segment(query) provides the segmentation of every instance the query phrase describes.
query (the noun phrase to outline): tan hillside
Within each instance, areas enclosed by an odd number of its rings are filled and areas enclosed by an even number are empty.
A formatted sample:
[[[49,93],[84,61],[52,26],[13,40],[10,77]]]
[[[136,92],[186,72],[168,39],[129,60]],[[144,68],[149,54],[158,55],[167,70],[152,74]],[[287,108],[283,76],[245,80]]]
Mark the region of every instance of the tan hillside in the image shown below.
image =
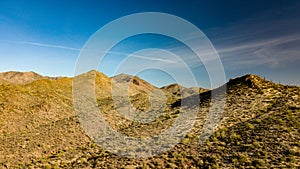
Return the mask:
[[[298,168],[300,164],[299,126],[300,108],[300,87],[285,86],[273,83],[254,75],[248,75],[230,80],[227,84],[227,93],[222,93],[220,89],[213,90],[220,96],[226,94],[225,108],[215,132],[202,144],[198,141],[208,114],[212,90],[200,93],[201,102],[192,102],[195,95],[180,99],[174,95],[172,99],[168,99],[164,114],[151,123],[141,123],[128,120],[118,114],[114,102],[109,94],[111,79],[95,70],[79,76],[96,76],[96,89],[97,103],[102,114],[111,126],[119,132],[134,137],[142,137],[156,135],[173,124],[175,118],[182,114],[189,113],[195,105],[201,106],[194,126],[186,137],[180,143],[170,150],[158,156],[144,159],[125,158],[108,152],[95,144],[83,131],[74,111],[72,97],[72,78],[63,78],[56,80],[41,79],[25,85],[12,85],[6,84],[0,85],[0,168]],[[143,94],[136,93],[130,97],[135,106],[142,110],[146,107]],[[134,85],[135,91],[150,91],[151,86],[136,78],[139,82]],[[180,108],[182,99],[191,100],[190,107]],[[125,79],[126,75],[122,75],[121,82]]]
[[[136,110],[145,111],[150,110],[151,104],[149,98],[151,97],[157,100],[154,104],[159,103],[160,98],[160,96],[156,94],[159,93],[161,89],[159,89],[147,82],[136,76],[133,76],[125,74],[119,74],[119,75],[112,77],[113,95],[114,95],[111,101],[115,103],[114,105],[119,111],[123,111],[130,112],[129,109],[134,110],[130,108],[135,108]],[[125,120],[120,116],[115,116],[114,118],[110,120],[112,126],[114,122],[115,124],[118,118],[119,119]],[[159,94],[163,94],[162,92]],[[124,122],[125,123],[126,119]]]
[[[0,73],[0,78],[12,84],[27,84],[32,82],[36,80],[43,79],[56,79],[58,78],[49,77],[40,75],[34,72],[23,72],[12,71],[8,72]]]
[[[95,87],[96,96],[103,98],[110,97],[111,89],[111,79],[102,73],[95,70],[93,70],[78,76],[76,77],[75,78],[75,82],[73,79],[73,83],[77,82],[80,83],[87,83],[94,84],[95,86]],[[80,84],[79,86],[81,86]]]
[[[172,85],[165,86],[161,88],[161,89],[171,93],[177,95],[181,92],[179,91],[186,89],[186,88],[178,84],[170,84]]]
[[[174,95],[185,97],[201,93],[209,90],[203,88],[193,87],[187,88],[178,84],[170,84],[172,85],[165,86],[161,88],[162,90],[170,93]]]
[[[116,82],[116,83],[121,85],[125,87],[123,88],[127,88],[129,83],[129,93],[132,94],[136,94],[141,92],[142,93],[148,93],[155,88],[157,88],[147,82],[143,80],[136,76],[133,76],[125,74],[122,74],[112,77],[112,80]]]
[[[1,78],[0,79],[0,85],[3,84],[9,84],[9,82]]]

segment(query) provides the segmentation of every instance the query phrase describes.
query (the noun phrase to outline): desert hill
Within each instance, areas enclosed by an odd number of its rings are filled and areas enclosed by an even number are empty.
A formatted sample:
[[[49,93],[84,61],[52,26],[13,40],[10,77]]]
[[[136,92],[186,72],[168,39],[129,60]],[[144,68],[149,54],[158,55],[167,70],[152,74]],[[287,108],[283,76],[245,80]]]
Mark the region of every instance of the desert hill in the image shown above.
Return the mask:
[[[179,96],[185,97],[193,95],[202,93],[203,92],[208,91],[208,89],[201,88],[195,87],[193,87],[187,88],[178,84],[170,84],[172,85],[168,85],[160,88],[162,89],[162,90],[170,93],[174,95]]]
[[[12,71],[8,72],[0,73],[0,79],[2,79],[12,84],[27,84],[40,79],[56,79],[60,77],[53,77],[43,76],[31,71],[32,72],[23,72]],[[4,82],[0,81],[0,85],[1,84]]]
[[[172,85],[163,86],[161,89],[175,95],[180,95],[180,91],[181,92],[186,89],[188,88],[182,86],[178,84],[170,84]]]
[[[118,77],[110,78],[97,71],[92,71],[79,76],[92,76],[97,78],[95,82],[97,102],[101,113],[112,127],[121,133],[134,137],[156,135],[173,124],[175,118],[181,114],[188,113],[195,104],[200,106],[198,115],[194,126],[189,133],[180,143],[170,150],[158,156],[145,159],[137,159],[125,158],[108,152],[95,144],[83,131],[74,111],[72,96],[72,78],[63,78],[55,80],[39,79],[24,85],[16,85],[4,84],[0,85],[0,168],[297,168],[300,164],[299,126],[300,108],[300,87],[279,85],[254,75],[246,75],[238,78],[232,79],[227,83],[225,92],[219,89],[202,92],[198,94],[190,95],[185,98],[174,95],[168,101],[163,115],[155,121],[146,124],[130,121],[119,115],[115,107],[114,101],[109,94],[110,86],[113,79],[129,82],[126,74]],[[209,111],[212,91],[226,98],[225,108],[217,127],[213,134],[202,144],[198,142]],[[151,86],[145,81],[136,78],[138,83],[131,81],[136,89],[135,91],[150,91]],[[132,102],[141,110],[148,105],[140,101],[143,95],[137,92],[131,95]],[[192,99],[198,96],[202,102],[191,102],[191,107],[180,108],[181,101],[185,99]]]
[[[112,80],[118,84],[120,85],[124,85],[124,88],[128,87],[130,88],[130,90],[129,92],[133,94],[135,93],[136,94],[141,92],[142,93],[148,93],[156,87],[136,76],[133,76],[125,74],[119,74],[119,75],[112,77]],[[129,83],[129,86],[128,85]]]
[[[9,82],[1,78],[0,79],[0,85],[3,84],[9,84]]]

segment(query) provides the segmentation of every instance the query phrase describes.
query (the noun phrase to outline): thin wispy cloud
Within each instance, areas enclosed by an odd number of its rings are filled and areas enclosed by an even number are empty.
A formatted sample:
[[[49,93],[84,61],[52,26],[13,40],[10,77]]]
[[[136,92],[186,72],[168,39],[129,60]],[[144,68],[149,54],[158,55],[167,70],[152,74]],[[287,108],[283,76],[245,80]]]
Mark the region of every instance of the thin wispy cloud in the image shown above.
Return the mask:
[[[268,66],[279,65],[278,63],[288,61],[300,59],[300,50],[295,49],[280,48],[282,46],[288,43],[294,43],[300,45],[300,32],[294,31],[293,33],[283,34],[277,33],[277,30],[273,31],[269,29],[263,29],[264,24],[259,25],[259,24],[252,27],[253,31],[249,34],[245,34],[237,31],[246,29],[242,27],[249,27],[249,24],[234,25],[226,29],[222,28],[221,34],[214,41],[216,44],[217,51],[222,61],[226,62],[226,64],[239,66],[248,65],[270,65]],[[109,51],[105,54],[113,54],[138,58],[170,64],[179,63],[175,58],[163,58],[163,56],[157,57],[155,53],[148,54],[147,56],[142,55],[130,54],[125,52]],[[168,50],[173,53],[175,53],[180,57],[184,59],[189,65],[198,64],[199,67],[199,63],[194,60],[198,58],[190,52],[186,52],[185,47],[179,46],[171,47]],[[61,49],[79,52],[82,49],[65,46],[32,42],[20,41],[14,41],[0,40],[0,41],[5,42],[14,43],[37,46],[54,48],[57,49]],[[206,59],[201,61],[210,61],[210,56],[216,54],[203,49],[201,55]],[[278,21],[271,24],[277,25],[281,25],[287,21]],[[187,40],[193,41],[195,37],[192,35]],[[276,34],[268,38],[267,34]],[[280,51],[276,50],[279,48],[281,49]],[[201,49],[201,44],[198,45]],[[234,34],[231,32],[237,32]],[[154,57],[148,57],[152,55]]]
[[[247,43],[238,45],[236,45],[229,47],[222,48],[219,50],[218,51],[220,54],[233,52],[242,51],[255,48],[265,48],[279,45],[294,41],[300,40],[300,33],[296,33],[298,34],[288,35],[286,36],[269,39],[264,39],[258,40],[254,42]]]
[[[158,58],[148,57],[140,55],[132,54],[125,53],[112,51],[107,52],[105,53],[114,54],[125,55],[125,56],[127,55],[137,58],[151,60],[156,61],[160,61],[168,63],[177,63],[176,61],[168,59],[164,59]],[[157,54],[154,52],[152,52],[151,55],[153,55],[153,56]]]
[[[300,43],[300,23],[299,19],[293,18],[268,19],[259,17],[255,18],[250,18],[244,22],[235,24],[225,28],[214,29],[213,32],[217,32],[213,39],[218,52],[223,62],[227,65],[239,67],[260,65],[273,68],[285,66],[292,62],[300,62],[300,49],[299,51]]]
[[[285,63],[293,61],[300,61],[300,52],[299,48],[300,44],[300,34],[299,30],[288,31],[287,33],[283,33],[277,30],[272,31],[268,29],[264,31],[263,27],[267,27],[263,24],[257,27],[253,27],[253,31],[249,34],[244,34],[237,31],[241,30],[245,30],[242,25],[238,25],[238,30],[231,28],[227,28],[227,32],[222,27],[222,33],[213,40],[215,48],[221,59],[226,65],[233,65],[237,67],[240,67],[256,65],[265,65],[271,67],[281,66],[285,65]],[[198,58],[194,56],[190,53],[186,51],[185,47],[178,46],[168,49],[174,53],[181,53],[181,54],[189,64],[194,64]],[[199,44],[199,48],[202,49],[201,54],[205,60],[201,61],[212,61],[214,57],[209,57],[216,54],[212,51],[206,50]],[[282,21],[278,22],[272,23],[273,24],[278,25],[282,24]],[[243,26],[249,26],[248,24]],[[267,36],[271,34],[273,36]]]
[[[62,49],[74,51],[80,51],[81,49],[69,47],[67,46],[54,45],[41,43],[30,42],[22,41],[14,41],[4,40],[0,40],[2,42],[15,43],[20,44],[31,45],[36,46],[47,47],[59,49]]]
[[[14,43],[21,44],[37,46],[53,48],[60,49],[68,50],[73,51],[81,51],[81,49],[77,48],[70,47],[66,46],[56,45],[40,43],[31,42],[21,41],[14,41],[4,40],[0,40],[2,42]],[[149,60],[158,61],[169,63],[177,63],[176,61],[165,59],[149,57],[134,54],[130,54],[123,52],[107,51],[106,54],[115,54],[127,56],[127,55],[133,57],[141,59],[145,59]],[[155,55],[155,53],[152,54]]]
[[[271,67],[284,66],[287,62],[300,61],[300,52],[299,48],[300,44],[300,33],[297,34],[295,34],[268,39],[260,39],[256,41],[247,43],[240,44],[236,44],[230,47],[221,48],[218,52],[223,60],[231,65],[241,66],[248,65],[248,66],[255,65],[265,65]],[[287,45],[287,43],[289,47],[283,47]]]

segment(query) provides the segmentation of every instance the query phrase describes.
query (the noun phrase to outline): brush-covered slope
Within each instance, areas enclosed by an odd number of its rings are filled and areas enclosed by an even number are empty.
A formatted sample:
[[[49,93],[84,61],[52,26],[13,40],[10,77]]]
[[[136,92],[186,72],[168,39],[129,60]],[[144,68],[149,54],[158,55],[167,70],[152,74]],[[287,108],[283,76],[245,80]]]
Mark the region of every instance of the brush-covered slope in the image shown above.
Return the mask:
[[[27,84],[40,79],[57,79],[60,77],[53,77],[43,76],[38,74],[34,72],[23,72],[12,71],[8,72],[0,73],[0,79],[2,79],[12,84]],[[1,85],[1,80],[0,83]]]
[[[26,84],[22,80],[22,85],[12,84],[5,81],[0,85],[0,141],[1,145],[0,150],[0,166],[14,166],[19,161],[24,162],[43,157],[61,148],[73,148],[73,143],[78,146],[89,141],[80,127],[77,120],[73,105],[72,94],[72,87],[73,83],[72,78],[58,78],[53,81],[33,73],[33,75],[37,75],[37,79]],[[97,71],[91,71],[78,76],[84,80],[88,77],[92,77],[93,81],[88,83],[95,83],[95,90],[97,99],[100,107],[104,109],[114,104],[101,103],[101,100],[109,100],[111,97],[111,78]],[[141,88],[136,87],[133,89],[141,91],[149,91],[154,87],[139,78],[135,78],[148,85],[150,89],[146,89],[144,84]],[[2,73],[7,75],[12,73]]]
[[[203,88],[193,87],[187,88],[178,84],[170,84],[172,85],[165,86],[161,88],[164,91],[176,96],[183,97],[183,98],[189,96],[202,93],[203,92],[208,91],[208,90]]]
[[[158,156],[145,159],[131,159],[118,156],[107,152],[93,143],[82,130],[74,112],[72,102],[72,79],[65,78],[54,81],[42,79],[26,85],[0,85],[0,121],[1,125],[0,154],[0,166],[7,168],[116,168],[298,168],[300,163],[299,146],[300,88],[275,84],[254,75],[248,75],[230,80],[227,85],[226,93],[221,93],[220,89],[213,90],[220,96],[226,94],[226,100],[224,112],[214,134],[201,145],[199,141],[200,134],[208,114],[212,91],[200,93],[201,103],[192,102],[190,106],[183,109],[179,107],[182,99],[190,99],[196,95],[176,100],[168,100],[164,115],[150,123],[140,123],[127,120],[117,114],[112,98],[97,97],[98,105],[107,121],[118,131],[129,136],[136,137],[152,136],[161,132],[166,128],[173,124],[175,118],[181,113],[188,113],[193,104],[200,104],[199,113],[193,128],[182,142],[170,150]],[[108,89],[110,78],[96,72],[96,84],[101,90]]]
[[[17,85],[6,84],[0,85],[0,139],[1,145],[0,150],[1,154],[0,159],[1,162],[5,161],[9,163],[13,163],[16,161],[27,161],[33,158],[41,157],[54,149],[51,148],[67,146],[62,142],[60,142],[61,139],[72,142],[71,138],[82,137],[84,140],[84,133],[75,132],[73,136],[67,129],[61,136],[61,132],[56,132],[55,129],[64,130],[64,128],[60,127],[63,124],[53,125],[61,122],[72,123],[71,119],[74,119],[76,114],[74,110],[72,96],[72,78],[60,78],[53,80],[43,78],[27,84]],[[95,80],[97,97],[105,97],[110,91],[110,78],[99,72],[93,72],[96,73]],[[70,138],[66,140],[64,136],[70,136]],[[78,130],[81,126],[77,126]],[[76,139],[72,140],[76,143]]]

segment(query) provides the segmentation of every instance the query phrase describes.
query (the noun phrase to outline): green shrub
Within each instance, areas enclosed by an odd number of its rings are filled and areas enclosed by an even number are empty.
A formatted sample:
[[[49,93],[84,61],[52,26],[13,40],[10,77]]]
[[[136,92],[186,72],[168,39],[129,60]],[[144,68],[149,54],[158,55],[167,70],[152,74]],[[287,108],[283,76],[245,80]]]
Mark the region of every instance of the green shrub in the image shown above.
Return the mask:
[[[247,154],[239,154],[239,162],[244,163],[250,163],[251,161]]]
[[[265,163],[265,161],[261,159],[257,159],[253,161],[252,160],[252,165],[254,165],[256,167],[260,167],[264,165]]]
[[[240,139],[242,137],[240,135],[236,133],[232,133],[230,137],[231,140],[234,141]]]
[[[254,129],[254,125],[251,124],[251,123],[247,123],[245,124],[247,128],[253,130]]]

